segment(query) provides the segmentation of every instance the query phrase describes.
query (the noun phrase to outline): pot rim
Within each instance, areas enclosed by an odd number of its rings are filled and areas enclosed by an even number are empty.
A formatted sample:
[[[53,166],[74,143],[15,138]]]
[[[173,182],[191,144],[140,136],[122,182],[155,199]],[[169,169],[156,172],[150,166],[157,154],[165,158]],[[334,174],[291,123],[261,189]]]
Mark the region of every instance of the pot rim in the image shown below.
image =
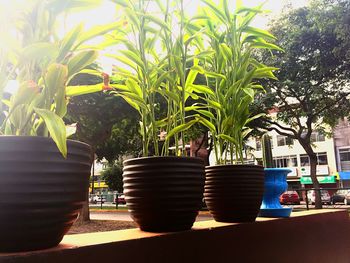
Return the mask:
[[[54,142],[52,138],[52,137],[39,136],[35,136],[23,135],[25,136],[19,135],[0,135],[0,140],[9,140],[14,139],[27,140],[32,139],[30,140],[46,141],[50,141]],[[92,147],[87,143],[78,140],[68,139],[67,140],[67,144],[81,144],[85,145],[90,148]]]
[[[265,168],[261,165],[249,164],[216,164],[218,165],[213,165],[205,166],[205,169],[215,168],[230,167],[236,167],[243,168],[243,167],[250,168],[248,167],[257,168]]]
[[[123,161],[125,162],[123,163],[127,162],[131,162],[139,160],[155,160],[160,159],[177,160],[197,160],[203,162],[205,161],[203,159],[199,157],[185,156],[146,156],[144,157],[139,157],[131,158]]]
[[[288,171],[292,172],[292,170],[290,168],[286,167],[281,167],[277,168],[267,167],[269,168],[264,168],[264,170],[269,171]]]

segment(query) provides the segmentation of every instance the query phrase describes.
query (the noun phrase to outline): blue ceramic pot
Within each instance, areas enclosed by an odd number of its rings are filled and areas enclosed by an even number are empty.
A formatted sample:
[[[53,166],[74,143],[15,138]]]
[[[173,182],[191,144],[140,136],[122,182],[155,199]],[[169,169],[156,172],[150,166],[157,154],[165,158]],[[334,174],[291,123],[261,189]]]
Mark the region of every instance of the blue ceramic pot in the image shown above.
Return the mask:
[[[280,195],[287,190],[288,186],[286,179],[287,175],[292,170],[285,168],[265,168],[265,180],[264,187],[265,191],[264,192],[262,204],[261,204],[259,216],[264,217],[289,217],[292,210],[292,208],[286,208],[282,207],[279,201]]]

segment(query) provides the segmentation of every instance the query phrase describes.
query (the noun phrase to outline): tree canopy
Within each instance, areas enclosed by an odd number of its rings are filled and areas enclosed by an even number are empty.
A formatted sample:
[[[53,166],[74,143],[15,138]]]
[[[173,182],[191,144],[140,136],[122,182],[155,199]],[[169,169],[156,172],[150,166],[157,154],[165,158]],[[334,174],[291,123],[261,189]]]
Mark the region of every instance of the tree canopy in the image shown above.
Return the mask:
[[[268,130],[275,130],[280,134],[299,141],[310,158],[311,174],[315,188],[319,187],[316,177],[316,166],[317,158],[312,147],[311,137],[312,131],[327,132],[326,126],[334,127],[340,118],[347,116],[350,110],[349,96],[350,92],[349,76],[350,70],[350,53],[349,49],[350,41],[350,3],[345,0],[313,0],[309,6],[297,9],[289,9],[271,24],[270,30],[277,38],[277,44],[283,48],[284,52],[276,52],[263,55],[267,64],[273,64],[280,68],[277,74],[278,81],[269,81],[267,93],[261,96],[257,103],[259,109],[263,104],[266,111],[273,109],[277,112],[276,119],[268,119],[264,120],[269,124]]]

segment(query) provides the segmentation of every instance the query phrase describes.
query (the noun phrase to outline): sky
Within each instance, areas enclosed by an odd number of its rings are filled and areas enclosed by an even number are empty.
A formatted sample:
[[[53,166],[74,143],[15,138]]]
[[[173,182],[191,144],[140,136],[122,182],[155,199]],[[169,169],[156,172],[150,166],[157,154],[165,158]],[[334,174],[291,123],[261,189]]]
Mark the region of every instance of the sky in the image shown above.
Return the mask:
[[[83,23],[87,29],[97,25],[103,25],[108,23],[114,21],[116,14],[116,5],[108,0],[102,0],[102,4],[98,7],[91,10],[80,11],[80,12],[67,16],[64,23],[62,23],[62,32],[68,31],[78,24]],[[289,3],[295,8],[303,6],[307,4],[308,0],[266,0],[268,1],[258,0],[242,0],[244,6],[253,7],[265,2],[264,9],[268,10],[271,12],[262,16],[258,16],[253,23],[253,26],[261,28],[267,28],[268,22],[271,18],[279,15],[283,9],[284,6]],[[0,0],[0,26],[6,26],[7,16],[11,14],[20,7],[25,6],[26,3],[30,3],[30,0]],[[200,0],[183,0],[185,1],[184,5],[188,14],[196,13],[198,8],[203,5]],[[111,73],[112,65],[116,62],[111,59],[104,57],[100,57],[99,61],[104,69],[104,72]],[[10,87],[6,90],[14,90],[17,83],[10,82]],[[235,1],[229,1],[233,3]],[[1,42],[1,35],[0,40]]]
[[[86,28],[89,28],[95,25],[102,25],[112,21],[115,17],[116,11],[116,5],[109,1],[103,1],[103,4],[99,7],[92,10],[81,12],[72,16],[68,17],[67,21],[65,25],[67,30],[73,25],[84,22]],[[274,17],[279,15],[283,9],[284,5],[291,4],[295,8],[297,8],[306,5],[308,0],[242,0],[244,6],[253,7],[265,2],[264,9],[270,11],[270,12],[264,15],[258,16],[253,23],[253,26],[260,28],[267,28],[269,20]],[[198,8],[204,5],[200,0],[183,0],[185,1],[184,5],[188,14],[196,13]],[[102,65],[104,69],[107,73],[111,73],[112,64],[116,62],[111,59],[105,57],[99,60]],[[232,3],[235,1],[228,1]]]
[[[90,27],[96,24],[103,24],[112,21],[115,14],[115,4],[110,2],[106,0],[100,7],[93,10],[85,11],[78,14],[69,18],[70,24],[78,23],[84,21],[87,27]],[[246,0],[242,0],[244,6],[253,7],[265,2],[264,9],[271,11],[267,16],[263,17],[260,16],[255,22],[255,27],[261,27],[266,28],[268,23],[269,18],[278,15],[282,10],[285,5],[289,3],[295,8],[303,6],[309,1],[307,0]],[[203,5],[200,0],[184,0],[185,2],[186,9],[189,14],[192,14],[196,12],[197,8]],[[0,2],[6,0],[0,0]]]

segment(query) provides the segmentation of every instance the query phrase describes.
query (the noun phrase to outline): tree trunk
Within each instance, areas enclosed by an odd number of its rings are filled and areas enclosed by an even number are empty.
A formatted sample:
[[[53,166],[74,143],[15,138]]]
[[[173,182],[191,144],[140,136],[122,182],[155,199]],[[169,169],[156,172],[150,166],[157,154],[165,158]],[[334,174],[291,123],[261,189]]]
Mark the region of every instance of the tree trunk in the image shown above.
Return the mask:
[[[81,223],[90,221],[90,215],[89,206],[89,202],[88,197],[89,193],[87,192],[86,200],[79,214],[79,216],[77,220],[77,222],[81,224]]]
[[[321,198],[320,187],[319,183],[317,179],[316,171],[317,165],[317,156],[315,152],[314,152],[310,143],[310,138],[303,138],[305,139],[298,138],[299,143],[301,144],[303,148],[306,152],[310,160],[310,176],[312,181],[313,187],[314,188],[319,190],[315,190],[315,208],[318,209],[322,209],[322,203]]]
[[[319,183],[317,179],[316,171],[317,165],[317,157],[315,153],[311,154],[308,154],[310,159],[310,175],[313,183],[313,187],[316,189],[320,189],[320,187]],[[315,193],[315,208],[318,209],[322,209],[322,203],[320,190],[316,190]]]
[[[85,202],[79,214],[79,216],[77,220],[80,223],[86,222],[90,221],[90,217],[89,202],[89,191],[87,191],[86,198]],[[95,149],[93,146],[92,156],[91,159],[93,163],[95,160]],[[94,174],[91,174],[90,177],[91,179],[91,176],[94,176]],[[94,171],[94,170],[95,169],[91,170]],[[90,186],[90,183],[89,184]]]

